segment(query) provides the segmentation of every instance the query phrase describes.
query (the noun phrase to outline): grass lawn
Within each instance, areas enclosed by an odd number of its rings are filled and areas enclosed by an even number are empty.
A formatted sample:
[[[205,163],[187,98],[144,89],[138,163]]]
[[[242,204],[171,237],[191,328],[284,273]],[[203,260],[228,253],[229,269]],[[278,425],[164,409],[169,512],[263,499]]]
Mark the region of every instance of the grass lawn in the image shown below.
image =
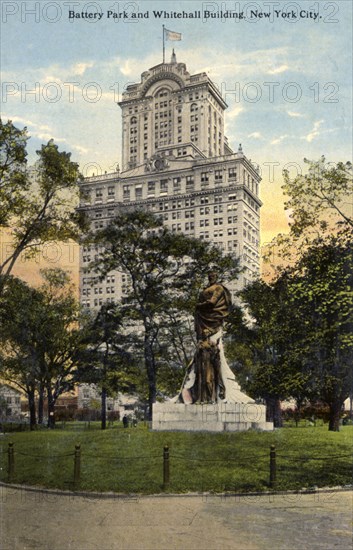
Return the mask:
[[[167,491],[177,493],[206,491],[215,492],[234,491],[239,492],[264,491],[269,489],[269,455],[270,445],[275,445],[277,453],[277,478],[276,489],[281,490],[352,484],[353,426],[342,426],[340,433],[328,432],[327,426],[313,427],[284,428],[271,432],[249,432],[215,434],[205,433],[151,432],[142,423],[136,428],[125,429],[116,423],[103,432],[99,428],[99,423],[91,423],[90,430],[85,423],[69,423],[61,429],[24,432],[0,435],[0,481],[7,481],[8,443],[13,441],[15,450],[13,483],[17,483],[63,489],[73,489],[74,457],[75,444],[81,443],[81,466],[80,489],[90,491],[111,491],[123,493],[158,493],[163,491],[163,447],[168,444],[170,451],[170,484]]]

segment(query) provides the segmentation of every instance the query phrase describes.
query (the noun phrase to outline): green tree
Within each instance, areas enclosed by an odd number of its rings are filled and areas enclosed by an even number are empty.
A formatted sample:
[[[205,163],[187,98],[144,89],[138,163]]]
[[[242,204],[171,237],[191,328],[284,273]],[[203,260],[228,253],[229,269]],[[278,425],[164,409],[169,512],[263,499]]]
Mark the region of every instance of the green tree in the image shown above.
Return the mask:
[[[246,373],[245,388],[254,397],[264,399],[266,403],[268,420],[273,421],[276,428],[282,425],[280,402],[285,396],[283,381],[283,370],[281,370],[282,356],[280,328],[277,323],[278,305],[280,300],[279,289],[262,281],[257,281],[245,288],[241,293],[241,297],[251,319],[247,321],[237,316],[236,320],[243,338],[243,343],[247,343],[252,355],[251,369]],[[236,328],[232,331],[236,333]]]
[[[39,289],[43,297],[43,310],[41,311],[42,327],[37,343],[40,353],[41,379],[44,385],[48,401],[49,427],[53,427],[55,422],[54,410],[56,401],[60,395],[73,389],[75,380],[75,374],[79,359],[80,351],[85,348],[84,332],[81,328],[82,320],[80,305],[75,295],[75,291],[68,275],[62,269],[46,269],[42,271],[44,282]]]
[[[259,280],[247,286],[240,294],[245,311],[237,308],[229,318],[227,324],[228,333],[230,337],[227,346],[227,350],[232,361],[239,380],[245,391],[255,398],[264,399],[266,403],[268,420],[273,421],[276,427],[282,426],[281,401],[288,398],[295,398],[299,406],[309,397],[311,390],[309,383],[309,373],[303,368],[298,357],[291,353],[292,348],[304,337],[303,318],[293,313],[293,305],[291,301],[290,286],[291,279],[287,273],[283,273],[277,280],[269,283]]]
[[[187,311],[181,315],[181,311],[174,308],[164,311],[165,321],[158,334],[156,350],[156,360],[158,376],[157,383],[158,392],[162,395],[173,396],[177,394],[181,387],[186,371],[191,359],[194,355],[196,342],[195,337],[194,320],[191,312]]]
[[[22,130],[18,129],[9,121],[4,125],[0,117],[0,228],[8,227],[13,216],[19,216],[24,208],[25,195],[29,186],[29,182],[26,176],[26,168],[27,158],[26,146],[28,139],[26,127]]]
[[[36,424],[35,397],[45,390],[48,402],[49,422],[50,428],[55,424],[54,409],[57,398],[63,393],[73,388],[74,374],[77,364],[79,351],[84,344],[82,340],[82,332],[79,327],[80,319],[80,308],[71,288],[68,284],[68,276],[61,270],[52,269],[43,271],[44,283],[39,289],[34,289],[17,279],[10,277],[0,302],[1,338],[3,348],[1,358],[2,376],[16,384],[26,392],[29,402],[31,426]]]
[[[353,242],[348,236],[344,243],[341,236],[332,235],[330,239],[326,239],[307,250],[296,267],[296,272],[291,284],[291,300],[295,316],[302,318],[305,329],[301,338],[291,350],[291,355],[298,359],[304,369],[311,371],[311,383],[320,399],[329,406],[330,413],[329,422],[329,431],[339,431],[339,421],[344,401],[348,397],[352,387],[353,349]]]
[[[293,365],[292,378],[297,378],[300,387],[310,388],[311,398],[317,396],[330,406],[329,430],[337,430],[342,399],[349,387],[352,392],[352,374],[347,365],[351,359],[351,343],[347,334],[351,322],[347,311],[350,305],[352,288],[349,273],[352,261],[352,193],[353,189],[352,166],[350,162],[329,163],[322,157],[316,162],[304,160],[308,165],[308,172],[293,179],[285,172],[283,190],[287,198],[285,205],[291,216],[289,235],[277,235],[272,244],[276,250],[276,258],[274,262],[271,249],[265,258],[276,265],[275,283],[283,276],[289,276],[288,300],[292,308],[290,314],[293,321],[289,325],[289,333],[297,340],[289,343],[286,354],[287,366]]]
[[[156,349],[160,330],[166,322],[165,311],[180,311],[182,315],[194,308],[198,292],[207,272],[211,268],[216,268],[230,280],[238,275],[238,260],[229,256],[224,256],[218,248],[202,241],[171,232],[161,221],[151,214],[140,211],[135,211],[119,215],[108,227],[91,237],[102,249],[99,260],[93,265],[103,278],[112,270],[122,271],[129,276],[131,289],[125,303],[132,319],[139,323],[143,332],[143,342],[144,360],[149,390],[149,414],[151,418],[152,404],[156,401],[158,365],[156,359]]]
[[[82,177],[79,172],[78,164],[71,161],[71,153],[60,152],[52,139],[37,152],[38,160],[33,168],[28,169],[26,165],[26,147],[27,137],[26,130],[20,131],[10,121],[4,125],[0,120],[0,172],[1,176],[0,193],[1,204],[0,209],[0,230],[9,229],[11,241],[11,253],[0,262],[0,291],[4,286],[6,276],[10,275],[17,260],[22,253],[28,256],[35,253],[43,243],[51,241],[66,241],[70,239],[77,239],[81,230],[86,227],[83,214],[74,210],[78,202],[79,188],[78,183]]]
[[[101,390],[101,428],[106,430],[106,400],[109,393],[116,393],[119,389],[123,390],[134,384],[136,373],[136,367],[134,370],[134,356],[132,352],[133,346],[133,337],[123,333],[124,319],[124,311],[115,304],[103,304],[97,314],[86,320],[85,331],[85,342],[87,346],[80,355],[76,378],[78,382],[96,384]]]
[[[336,225],[345,226],[352,230],[353,226],[352,208],[353,180],[352,164],[350,162],[328,163],[323,155],[318,161],[303,160],[308,166],[307,174],[300,174],[292,180],[286,170],[284,174],[284,184],[282,188],[284,193],[288,198],[284,207],[291,212],[290,232],[293,237],[298,238],[303,235],[307,236],[308,231],[315,231],[315,236]]]
[[[290,216],[289,230],[288,234],[278,234],[266,248],[264,255],[265,263],[270,264],[275,276],[289,268],[294,266],[304,252],[316,242],[318,238],[329,237],[333,233],[343,238],[352,231],[353,224],[352,209],[353,183],[353,171],[351,162],[328,163],[323,155],[318,161],[303,160],[308,166],[308,172],[291,179],[288,171],[284,171],[283,193],[286,198],[285,207]]]
[[[253,320],[248,333],[243,331],[243,337],[252,352],[254,366],[247,373],[249,381],[245,387],[251,395],[265,398],[268,404],[274,399],[279,401],[290,397],[296,399],[299,409],[306,400],[312,402],[319,400],[329,406],[329,430],[338,432],[343,403],[352,389],[353,339],[353,244],[348,235],[344,243],[341,235],[332,235],[329,239],[318,240],[308,248],[294,267],[284,272],[272,283],[257,282],[247,287],[241,294]],[[237,331],[232,325],[232,335]]]
[[[0,336],[1,344],[0,365],[2,378],[18,386],[27,395],[30,417],[30,428],[34,429],[36,422],[35,398],[38,387],[38,382],[41,378],[40,365],[40,354],[37,343],[41,327],[41,321],[39,313],[43,307],[42,295],[35,289],[31,288],[25,283],[18,279],[11,277],[8,281],[4,294],[0,299]]]

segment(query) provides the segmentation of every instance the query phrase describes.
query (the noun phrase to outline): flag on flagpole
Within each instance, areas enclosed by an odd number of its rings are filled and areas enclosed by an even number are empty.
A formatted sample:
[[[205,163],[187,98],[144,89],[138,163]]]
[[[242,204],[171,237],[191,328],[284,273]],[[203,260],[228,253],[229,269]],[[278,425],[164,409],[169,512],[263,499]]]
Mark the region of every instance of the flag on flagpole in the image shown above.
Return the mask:
[[[174,31],[169,30],[165,28],[165,38],[166,40],[175,41],[180,41],[182,38],[182,34]]]

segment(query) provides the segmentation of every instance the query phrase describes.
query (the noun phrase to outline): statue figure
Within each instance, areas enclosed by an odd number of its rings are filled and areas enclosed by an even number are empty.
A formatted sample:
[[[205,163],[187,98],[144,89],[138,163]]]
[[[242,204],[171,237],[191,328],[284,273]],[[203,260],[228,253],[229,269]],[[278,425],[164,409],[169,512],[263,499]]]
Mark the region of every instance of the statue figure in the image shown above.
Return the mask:
[[[218,332],[221,328],[223,324],[223,321],[229,313],[231,305],[231,294],[227,288],[217,281],[218,277],[216,272],[210,272],[208,275],[209,285],[200,293],[199,300],[196,306],[195,317],[195,329],[198,341],[203,341]]]
[[[217,273],[211,271],[208,275],[209,284],[200,294],[195,313],[195,328],[197,339],[197,348],[193,359],[190,365],[178,400],[187,403],[215,403],[219,401],[226,401],[235,399],[234,390],[241,390],[236,382],[234,375],[227,364],[223,351],[222,336],[222,326],[224,320],[230,312],[231,302],[231,295],[228,289],[217,280]]]

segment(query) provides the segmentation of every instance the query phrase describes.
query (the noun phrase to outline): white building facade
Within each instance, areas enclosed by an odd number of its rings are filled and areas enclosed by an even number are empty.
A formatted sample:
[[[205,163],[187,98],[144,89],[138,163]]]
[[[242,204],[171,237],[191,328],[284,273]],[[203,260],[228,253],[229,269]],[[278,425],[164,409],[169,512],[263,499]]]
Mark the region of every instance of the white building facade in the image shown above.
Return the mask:
[[[214,243],[225,252],[239,257],[241,265],[244,269],[239,278],[229,289],[234,293],[259,276],[260,217],[259,176],[258,168],[244,155],[241,146],[233,153],[224,134],[224,112],[227,106],[216,87],[204,72],[190,76],[184,63],[177,63],[174,51],[171,62],[158,65],[141,74],[141,82],[128,86],[119,104],[122,111],[122,169],[112,173],[85,178],[81,185],[84,192],[81,208],[89,215],[93,229],[101,229],[117,214],[125,209],[143,209],[158,215],[171,230]],[[100,251],[92,246],[81,248],[80,296],[82,304],[88,308],[98,308],[104,303],[118,301],[128,290],[128,279],[124,273],[111,272],[102,283],[89,269],[89,265]]]

